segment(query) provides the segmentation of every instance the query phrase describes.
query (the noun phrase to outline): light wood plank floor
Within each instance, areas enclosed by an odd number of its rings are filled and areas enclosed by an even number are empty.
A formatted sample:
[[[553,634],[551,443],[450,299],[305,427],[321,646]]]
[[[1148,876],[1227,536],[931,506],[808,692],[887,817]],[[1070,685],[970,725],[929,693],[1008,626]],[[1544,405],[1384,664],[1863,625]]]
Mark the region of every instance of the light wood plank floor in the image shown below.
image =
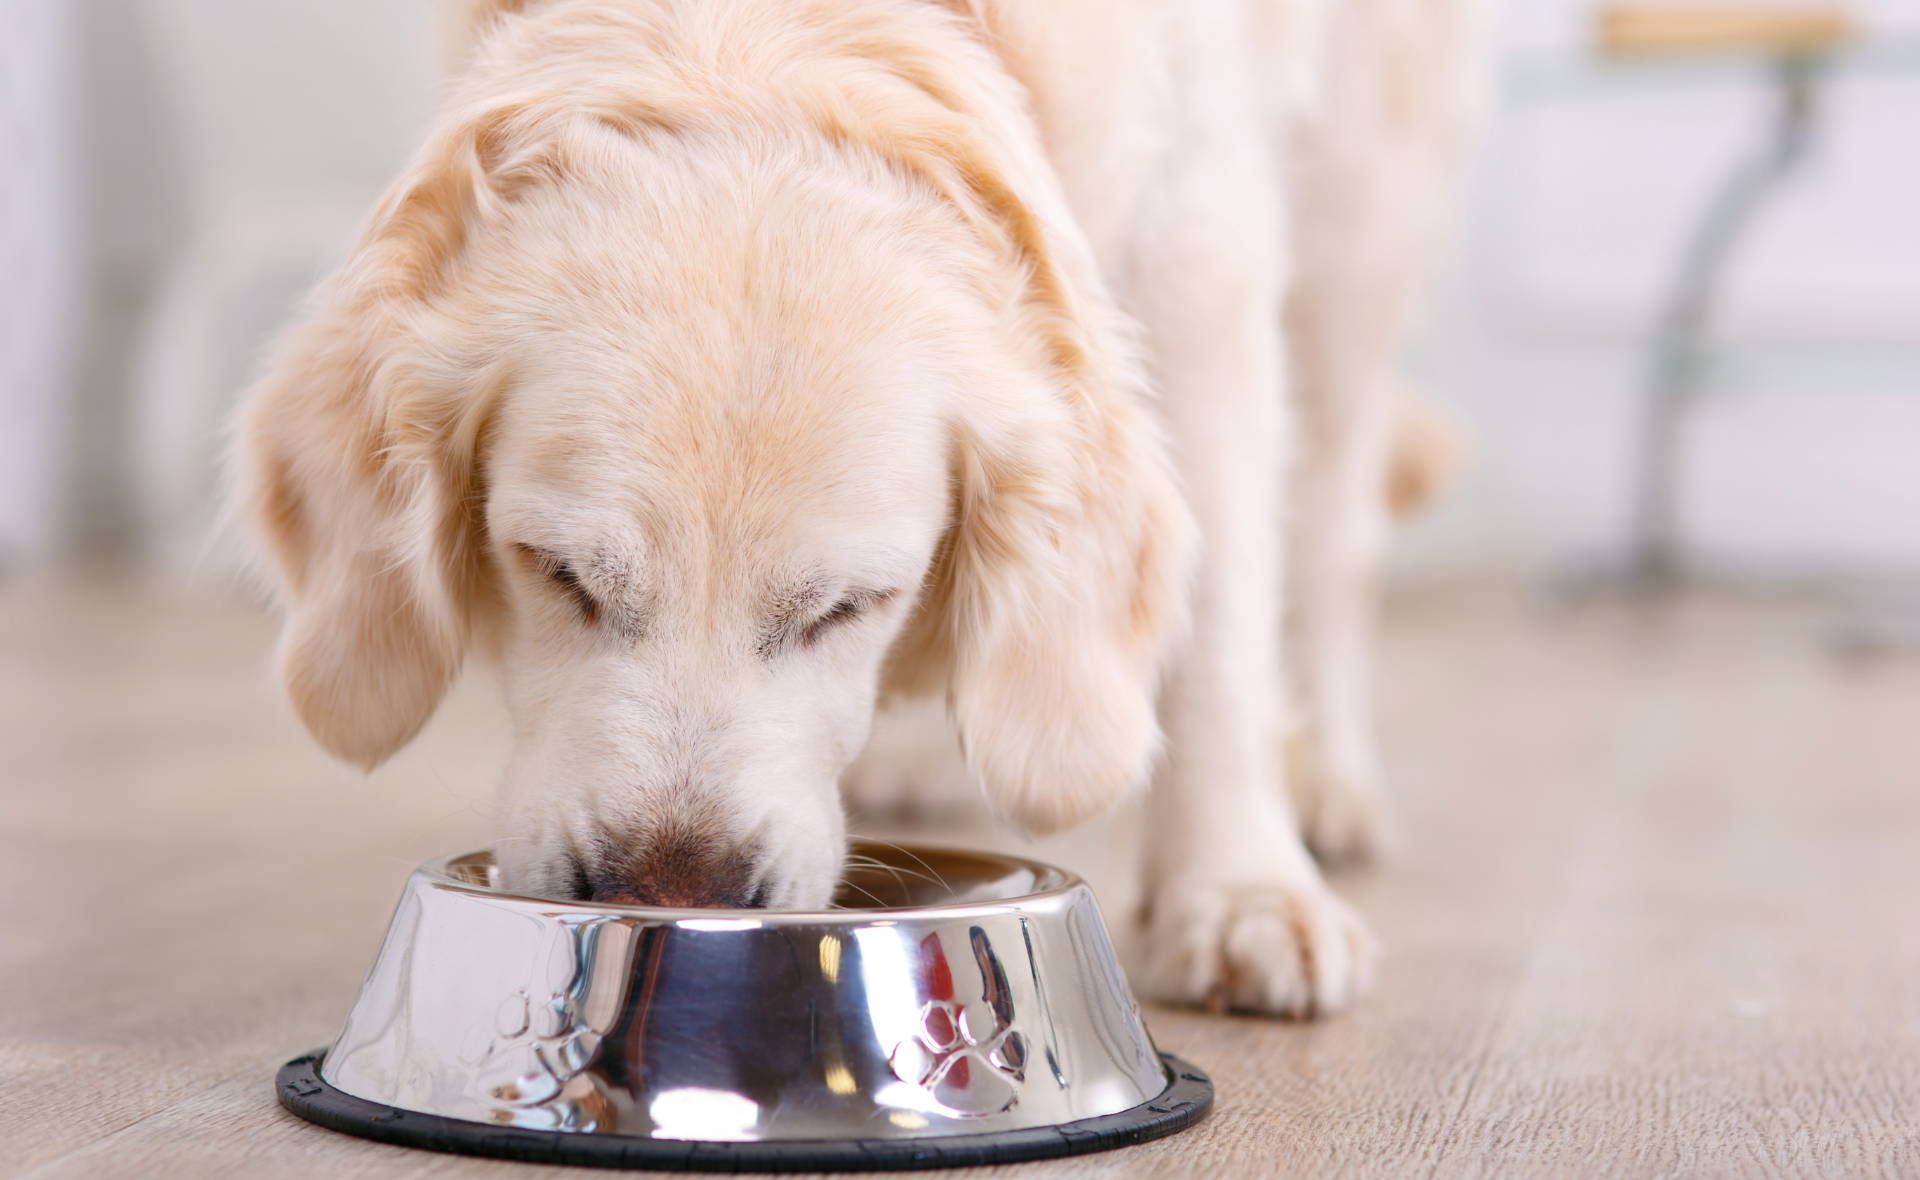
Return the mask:
[[[1380,1175],[1917,1175],[1920,1164],[1920,663],[1837,666],[1819,646],[1819,615],[1800,608],[1696,600],[1652,623],[1612,609],[1558,615],[1511,596],[1475,591],[1398,604],[1387,629],[1384,724],[1396,769],[1406,849],[1388,868],[1343,880],[1389,949],[1381,987],[1357,1013],[1313,1026],[1152,1010],[1160,1044],[1211,1068],[1220,1089],[1216,1114],[1192,1133],[1127,1151],[1023,1167],[1029,1177]],[[328,764],[300,735],[267,678],[271,625],[254,612],[126,586],[18,581],[0,586],[0,804],[0,1172],[40,1177],[301,1176],[406,1178],[573,1174],[367,1144],[295,1121],[272,1103],[273,1067],[335,1032],[412,863],[478,842],[502,735],[484,683],[465,686],[418,744],[370,779]],[[1126,817],[1041,850],[1092,877],[1114,918],[1127,912],[1131,825]]]

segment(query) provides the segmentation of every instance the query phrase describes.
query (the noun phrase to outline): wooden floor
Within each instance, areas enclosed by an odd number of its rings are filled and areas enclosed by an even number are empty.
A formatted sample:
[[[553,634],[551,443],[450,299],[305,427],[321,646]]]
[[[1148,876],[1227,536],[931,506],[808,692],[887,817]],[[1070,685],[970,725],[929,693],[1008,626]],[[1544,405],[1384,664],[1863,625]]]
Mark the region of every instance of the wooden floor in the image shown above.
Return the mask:
[[[1388,947],[1382,986],[1357,1013],[1313,1026],[1152,1010],[1158,1041],[1212,1069],[1220,1097],[1212,1119],[1178,1138],[1102,1156],[1023,1166],[1022,1176],[1920,1175],[1920,662],[1840,666],[1820,646],[1820,616],[1802,608],[1693,601],[1660,620],[1637,619],[1616,608],[1559,614],[1510,596],[1478,591],[1399,604],[1388,627],[1384,723],[1402,804],[1406,850],[1388,868],[1343,882]],[[273,1105],[274,1066],[334,1034],[413,862],[479,842],[501,740],[484,683],[465,687],[417,746],[370,779],[330,765],[304,741],[267,679],[271,627],[254,613],[121,586],[0,583],[0,790],[0,1173],[53,1177],[433,1177],[567,1174],[375,1145],[307,1126]],[[1095,879],[1111,916],[1126,912],[1127,820],[1045,849]]]

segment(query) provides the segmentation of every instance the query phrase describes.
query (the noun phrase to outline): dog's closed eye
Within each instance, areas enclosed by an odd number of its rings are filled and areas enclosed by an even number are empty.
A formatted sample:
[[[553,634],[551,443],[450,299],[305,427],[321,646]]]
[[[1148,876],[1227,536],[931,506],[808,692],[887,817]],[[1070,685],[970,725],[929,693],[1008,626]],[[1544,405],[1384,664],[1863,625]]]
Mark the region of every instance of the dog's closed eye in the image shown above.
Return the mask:
[[[859,617],[874,599],[849,596],[839,600],[826,612],[805,626],[801,632],[802,642],[810,645],[834,627]]]
[[[810,589],[788,596],[784,606],[777,610],[760,643],[762,658],[770,658],[783,649],[791,647],[811,648],[830,633],[866,616],[874,609],[895,597],[895,590],[851,590],[844,593],[822,611],[811,606],[825,597]]]
[[[570,600],[589,624],[597,623],[601,615],[598,602],[582,582],[572,563],[559,555],[549,551],[522,544],[515,547],[531,563],[534,569]]]

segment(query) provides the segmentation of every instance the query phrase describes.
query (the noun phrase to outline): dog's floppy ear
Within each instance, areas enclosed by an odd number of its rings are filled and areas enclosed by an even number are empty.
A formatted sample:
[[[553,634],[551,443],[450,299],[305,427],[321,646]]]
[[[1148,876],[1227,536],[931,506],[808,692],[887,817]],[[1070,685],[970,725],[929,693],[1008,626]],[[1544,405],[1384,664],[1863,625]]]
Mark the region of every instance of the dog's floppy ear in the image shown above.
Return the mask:
[[[1185,593],[1195,530],[1147,404],[1146,381],[1125,320],[1109,299],[1085,236],[1074,220],[1019,102],[992,95],[939,93],[943,110],[971,109],[972,121],[936,119],[892,141],[904,167],[943,193],[987,250],[992,264],[976,279],[1006,336],[958,396],[954,421],[955,513],[916,621],[894,652],[889,685],[905,693],[944,691],[968,761],[995,812],[1033,833],[1051,832],[1090,817],[1145,781],[1158,751],[1157,690],[1163,655],[1185,624]]]
[[[1092,393],[1054,385],[1021,390],[1026,405],[995,407],[960,426],[956,514],[932,597],[947,630],[948,701],[970,765],[995,811],[1036,835],[1071,826],[1100,811],[1147,779],[1159,746],[1156,697],[1163,653],[1184,622],[1184,583],[1192,528],[1157,439],[1139,408],[1125,402],[1123,388]]]
[[[304,319],[291,331],[240,408],[234,437],[235,505],[261,534],[281,583],[286,614],[278,661],[293,706],[319,743],[344,760],[370,769],[391,755],[426,722],[462,663],[483,558],[474,511],[477,442],[486,415],[473,357],[446,337],[459,326],[442,308],[448,271],[485,215],[491,193],[478,124],[437,138],[383,201],[345,266],[319,289]]]

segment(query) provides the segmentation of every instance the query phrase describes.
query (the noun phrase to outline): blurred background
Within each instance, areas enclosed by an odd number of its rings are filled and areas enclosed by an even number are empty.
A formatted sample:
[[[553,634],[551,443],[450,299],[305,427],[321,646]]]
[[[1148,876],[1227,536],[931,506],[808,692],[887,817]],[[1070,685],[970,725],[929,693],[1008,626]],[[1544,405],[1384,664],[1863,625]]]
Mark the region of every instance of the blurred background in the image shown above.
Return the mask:
[[[1911,1113],[1920,1094],[1920,856],[1920,375],[1920,5],[1903,0],[1802,7],[1792,35],[1710,37],[1684,50],[1614,21],[1596,0],[1507,0],[1497,42],[1498,103],[1406,367],[1467,440],[1464,467],[1396,547],[1382,641],[1380,724],[1403,845],[1386,871],[1338,878],[1390,952],[1380,992],[1350,1018],[1304,1027],[1156,1012],[1155,1033],[1215,1067],[1241,1118],[1300,1131],[1275,1141],[1229,1130],[1302,1175],[1341,1170],[1358,1112],[1395,1131],[1379,1174],[1431,1173],[1449,1149],[1459,1174],[1668,1174],[1701,1169],[1698,1144],[1745,1135],[1763,1173],[1915,1173]],[[270,669],[275,626],[215,530],[221,425],[271,332],[346,248],[359,220],[428,126],[441,53],[437,0],[0,0],[0,741],[8,767],[0,786],[0,1088],[0,1170],[66,1161],[39,1175],[138,1175],[163,1150],[189,1175],[301,1174],[320,1133],[272,1114],[264,1066],[332,1036],[410,867],[494,836],[487,809],[509,736],[485,676],[465,680],[419,740],[370,776],[327,760],[294,721]],[[1093,879],[1118,933],[1132,908],[1137,820],[1126,813],[1036,849]],[[941,842],[1011,841],[973,818],[934,817]],[[1905,1162],[1879,1167],[1849,1144],[1905,1144]]]
[[[210,543],[217,427],[269,334],[305,286],[341,252],[359,218],[424,131],[435,98],[438,16],[432,0],[5,0],[0,35],[1,248],[0,569],[111,559],[188,575],[231,567]],[[1399,560],[1405,580],[1501,575],[1545,578],[1619,557],[1629,544],[1652,343],[1687,252],[1731,172],[1765,146],[1781,93],[1770,54],[1740,51],[1624,57],[1601,50],[1599,6],[1588,0],[1528,0],[1507,5],[1500,38],[1501,102],[1476,174],[1452,267],[1439,280],[1412,367],[1466,428],[1474,458],[1444,506],[1410,533]],[[1858,0],[1843,7],[1854,31],[1820,66],[1804,151],[1757,203],[1716,274],[1702,397],[1686,412],[1674,497],[1687,560],[1697,572],[1797,582],[1898,582],[1920,566],[1920,230],[1920,158],[1913,127],[1920,96],[1920,10],[1904,0]]]

